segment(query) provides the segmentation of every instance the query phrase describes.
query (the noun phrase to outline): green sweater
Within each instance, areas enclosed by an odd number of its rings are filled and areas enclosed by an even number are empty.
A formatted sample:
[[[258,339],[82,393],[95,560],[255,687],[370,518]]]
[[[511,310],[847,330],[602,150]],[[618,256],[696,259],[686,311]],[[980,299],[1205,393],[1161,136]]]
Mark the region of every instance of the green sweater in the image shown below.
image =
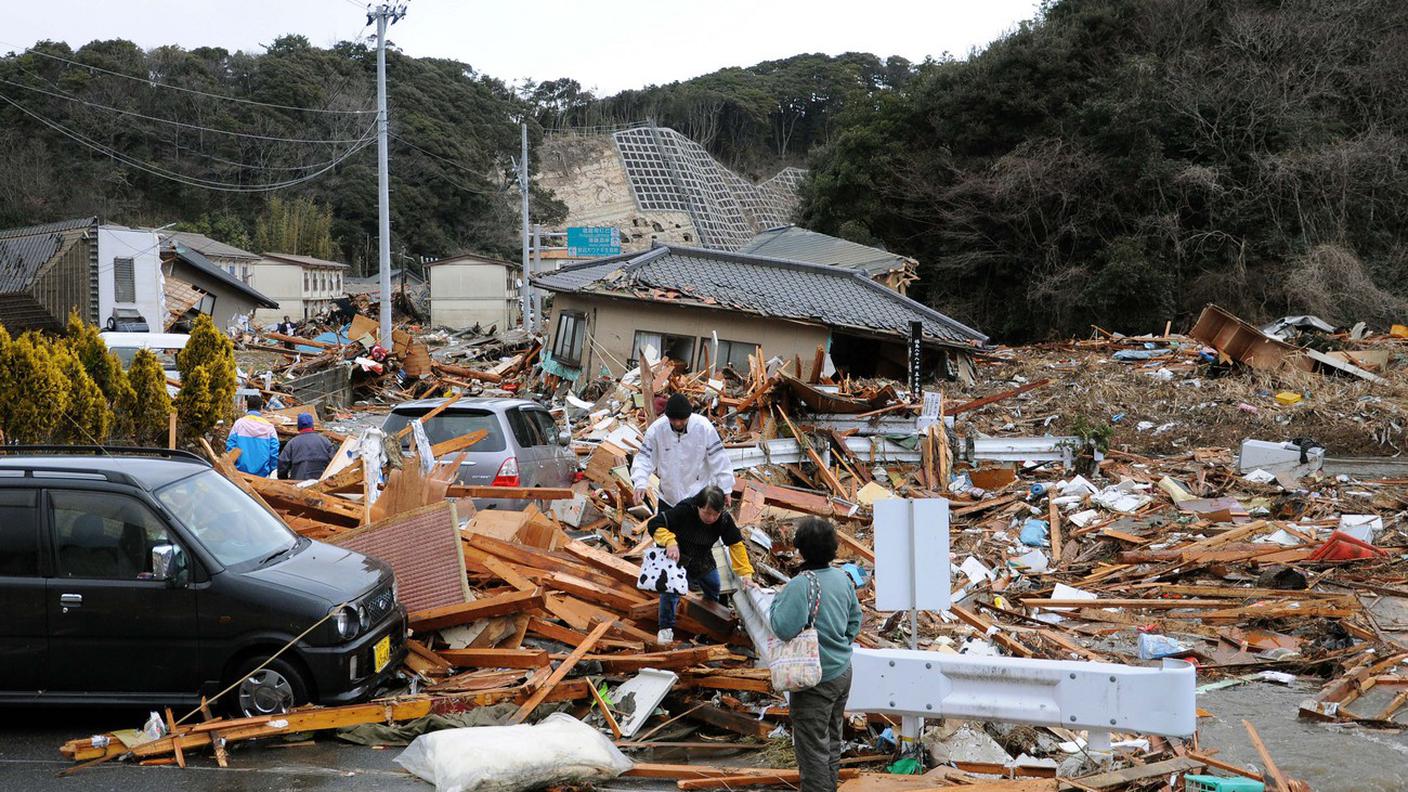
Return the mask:
[[[821,601],[815,624],[818,635],[823,681],[828,681],[842,674],[850,666],[853,642],[860,633],[862,613],[851,578],[840,569],[829,568],[813,572],[820,583]],[[804,630],[810,610],[808,572],[798,575],[777,594],[770,608],[770,627],[781,640],[791,640]]]

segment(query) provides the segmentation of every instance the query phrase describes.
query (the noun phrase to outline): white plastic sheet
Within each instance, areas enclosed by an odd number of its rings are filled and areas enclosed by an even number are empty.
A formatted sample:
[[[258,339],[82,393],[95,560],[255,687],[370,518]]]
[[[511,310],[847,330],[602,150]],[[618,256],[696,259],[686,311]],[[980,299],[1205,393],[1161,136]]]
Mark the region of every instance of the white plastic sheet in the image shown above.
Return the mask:
[[[477,727],[444,730],[417,737],[394,761],[411,773],[435,785],[437,792],[515,792],[558,785],[588,783],[615,778],[634,765],[599,731],[564,713],[555,713],[536,725]]]

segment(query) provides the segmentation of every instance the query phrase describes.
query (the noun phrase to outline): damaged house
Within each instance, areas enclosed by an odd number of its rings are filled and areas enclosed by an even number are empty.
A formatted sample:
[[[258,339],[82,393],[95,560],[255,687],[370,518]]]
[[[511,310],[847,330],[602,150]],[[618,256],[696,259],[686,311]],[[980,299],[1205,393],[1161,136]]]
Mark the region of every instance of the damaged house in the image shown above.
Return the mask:
[[[785,225],[768,229],[756,235],[741,248],[739,252],[769,257],[828,265],[859,272],[901,294],[906,294],[908,286],[917,279],[918,262],[912,258],[793,225]]]
[[[988,341],[985,335],[876,282],[862,272],[834,266],[683,246],[657,245],[647,251],[574,265],[534,278],[534,285],[553,293],[545,365],[569,379],[606,370],[616,377],[633,367],[641,349],[650,346],[688,371],[728,367],[747,372],[749,356],[760,346],[767,356],[811,362],[823,348],[836,368],[854,376],[903,377],[908,367],[906,350],[911,322],[922,322],[926,370],[968,379],[972,371],[971,352]]]

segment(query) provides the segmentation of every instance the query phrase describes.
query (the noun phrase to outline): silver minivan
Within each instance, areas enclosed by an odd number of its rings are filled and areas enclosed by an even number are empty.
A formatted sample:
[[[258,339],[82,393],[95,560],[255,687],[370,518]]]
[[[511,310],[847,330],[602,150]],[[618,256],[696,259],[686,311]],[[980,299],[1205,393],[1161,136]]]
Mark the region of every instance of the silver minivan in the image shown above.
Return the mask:
[[[459,484],[477,486],[536,487],[567,487],[572,484],[579,467],[577,456],[570,448],[571,434],[559,427],[549,412],[538,403],[523,399],[485,398],[461,398],[425,423],[426,436],[431,443],[439,443],[482,429],[487,432],[485,438],[469,448],[457,478]],[[414,419],[424,416],[442,405],[446,399],[425,399],[396,404],[381,428],[392,436]],[[477,508],[523,508],[524,501],[495,499],[475,499]]]

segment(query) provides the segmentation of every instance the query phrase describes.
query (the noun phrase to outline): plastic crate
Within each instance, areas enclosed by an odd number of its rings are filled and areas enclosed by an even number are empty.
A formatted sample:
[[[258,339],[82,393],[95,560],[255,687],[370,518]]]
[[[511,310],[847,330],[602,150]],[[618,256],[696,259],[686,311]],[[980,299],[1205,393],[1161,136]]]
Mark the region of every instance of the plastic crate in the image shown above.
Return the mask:
[[[1266,792],[1264,783],[1246,778],[1238,777],[1234,778],[1205,775],[1184,775],[1184,786],[1185,792]]]

